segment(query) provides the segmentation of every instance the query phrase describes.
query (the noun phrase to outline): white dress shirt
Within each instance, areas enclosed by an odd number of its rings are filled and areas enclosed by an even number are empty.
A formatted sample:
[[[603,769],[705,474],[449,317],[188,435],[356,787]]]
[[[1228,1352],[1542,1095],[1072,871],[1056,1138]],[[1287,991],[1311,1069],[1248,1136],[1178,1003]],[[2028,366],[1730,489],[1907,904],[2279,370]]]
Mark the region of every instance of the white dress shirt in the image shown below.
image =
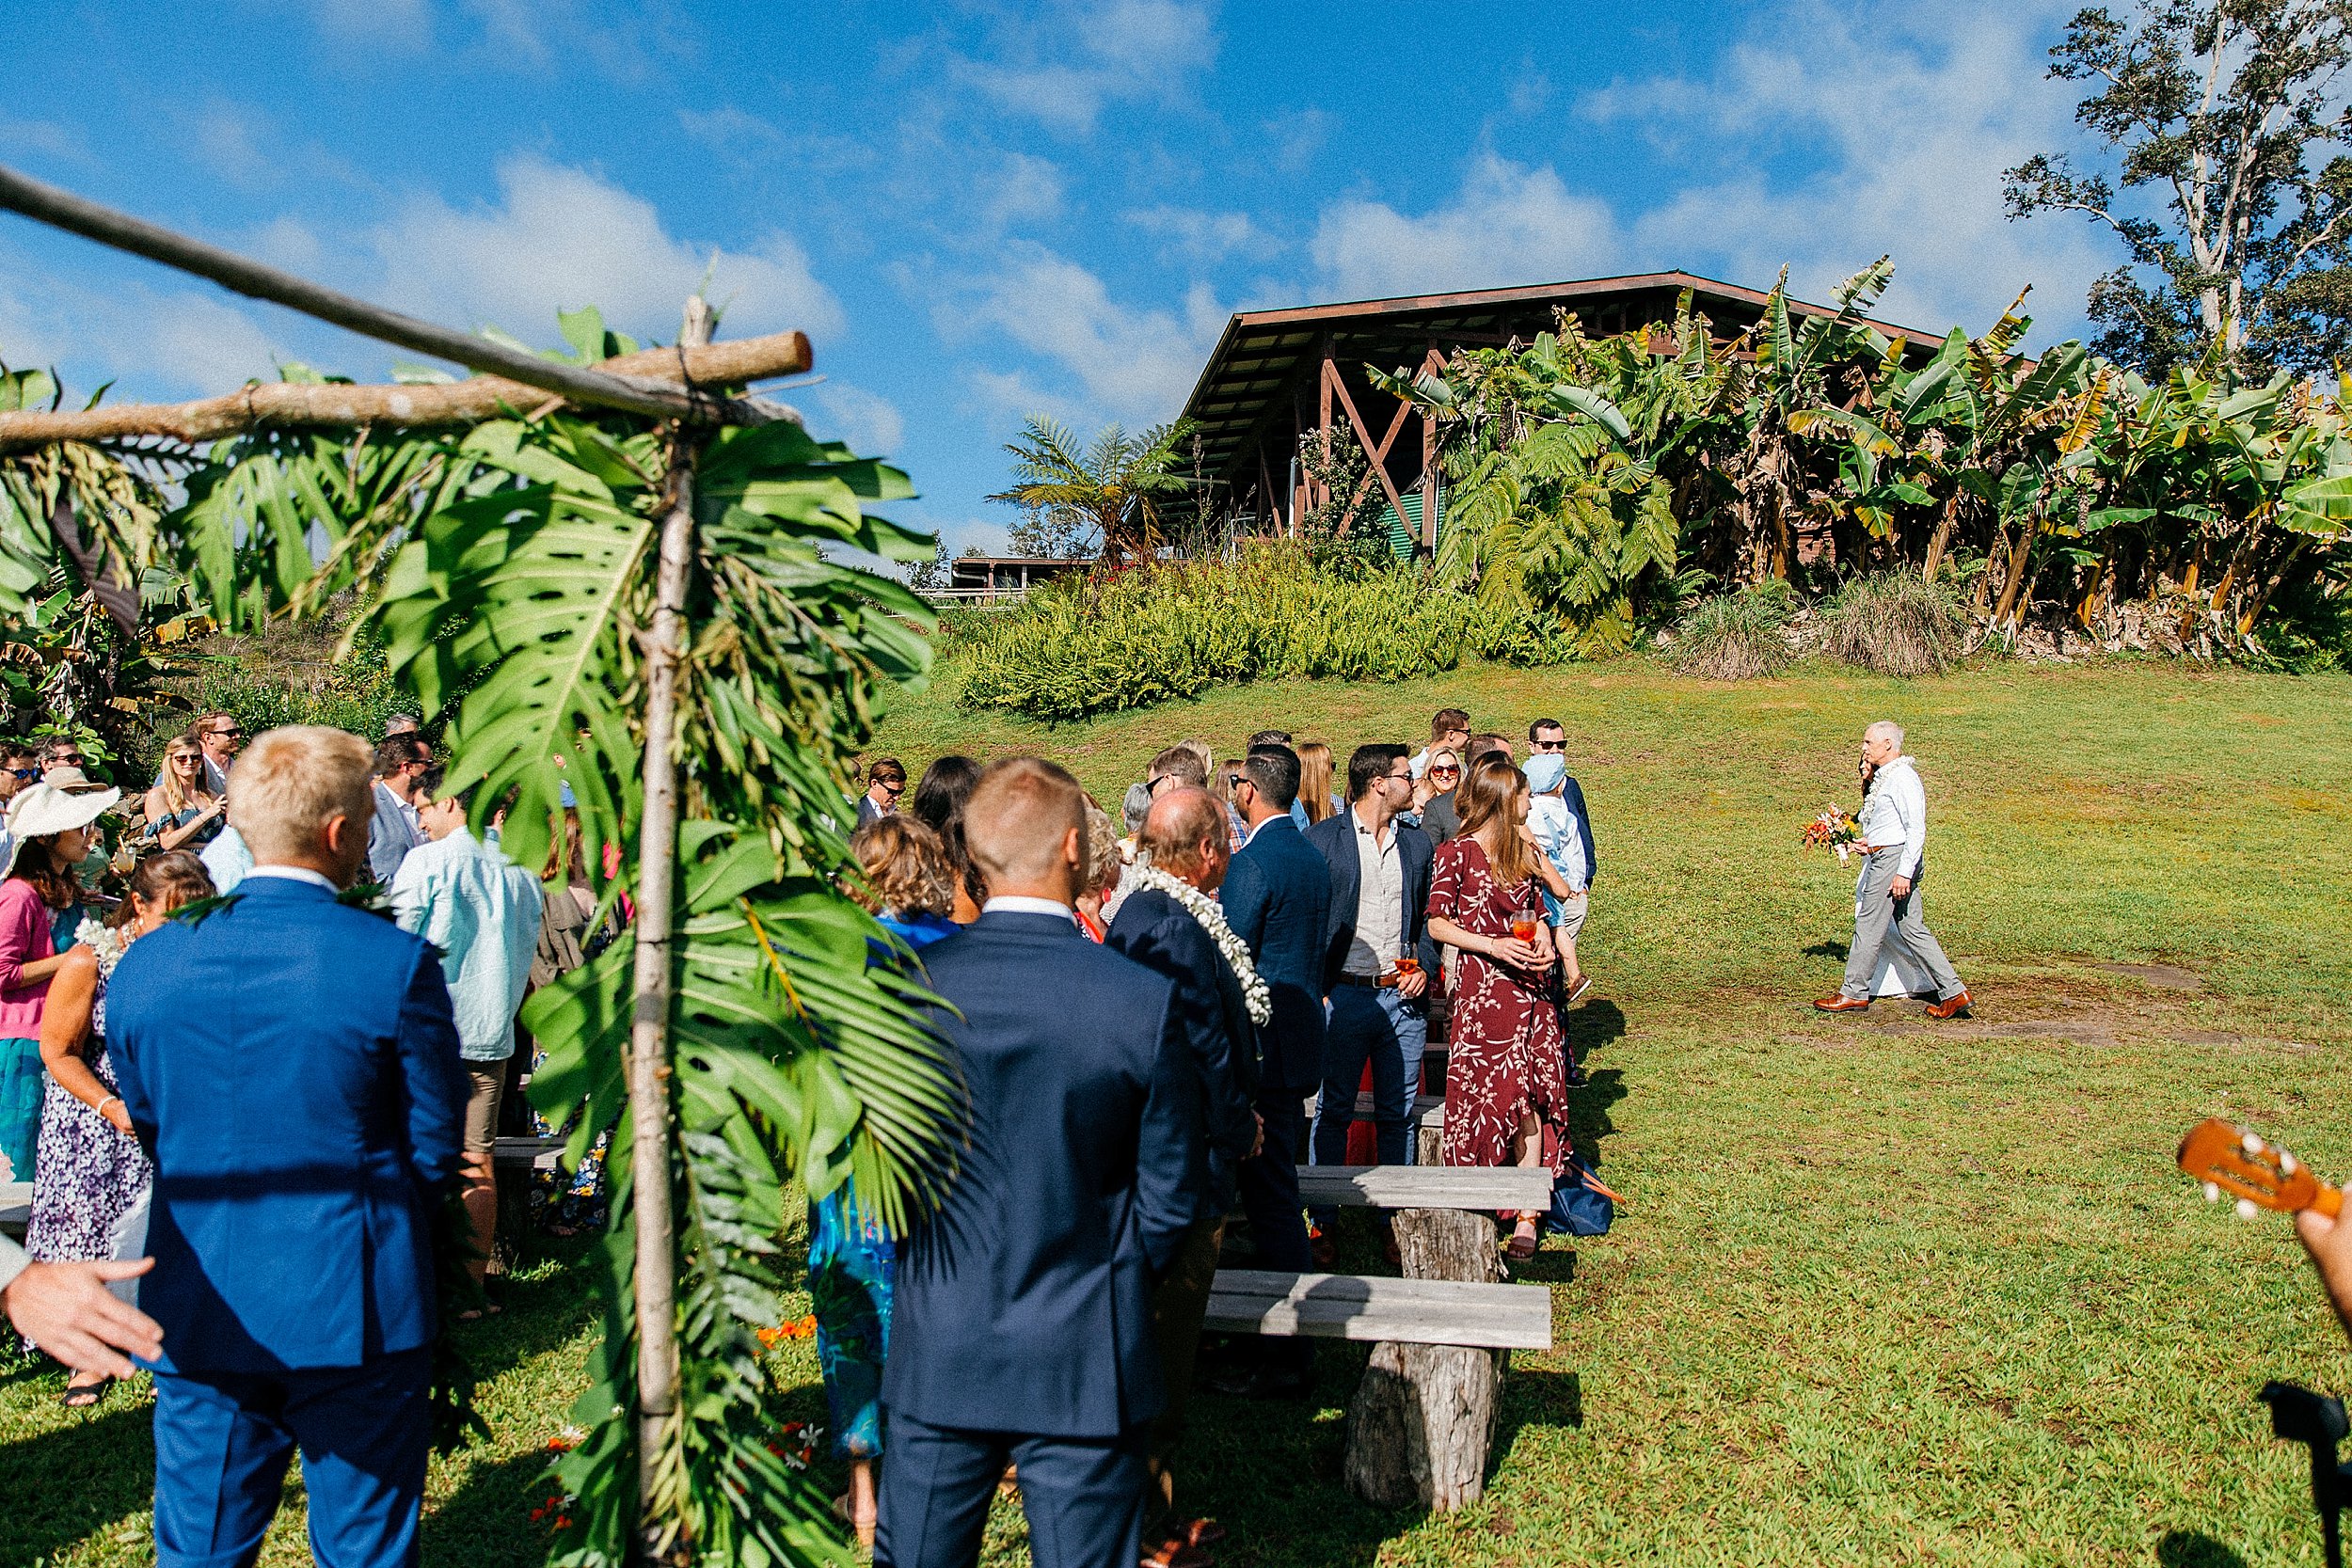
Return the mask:
[[[1401,951],[1403,933],[1403,882],[1396,831],[1392,822],[1382,834],[1375,834],[1351,806],[1348,813],[1359,861],[1359,885],[1353,934],[1343,972],[1360,977],[1377,976],[1391,968]]]
[[[342,891],[326,876],[311,868],[288,864],[269,863],[256,865],[245,873],[245,879],[266,879],[274,878],[305,882],[338,895]]]
[[[1902,848],[1896,874],[1906,879],[1915,878],[1923,856],[1927,834],[1927,810],[1923,785],[1913,760],[1905,754],[1878,768],[1866,800],[1862,823],[1863,839],[1876,849],[1900,845]]]
[[[996,912],[1057,915],[1076,924],[1075,911],[1070,906],[1051,899],[1023,895],[990,896],[982,906],[982,914]]]

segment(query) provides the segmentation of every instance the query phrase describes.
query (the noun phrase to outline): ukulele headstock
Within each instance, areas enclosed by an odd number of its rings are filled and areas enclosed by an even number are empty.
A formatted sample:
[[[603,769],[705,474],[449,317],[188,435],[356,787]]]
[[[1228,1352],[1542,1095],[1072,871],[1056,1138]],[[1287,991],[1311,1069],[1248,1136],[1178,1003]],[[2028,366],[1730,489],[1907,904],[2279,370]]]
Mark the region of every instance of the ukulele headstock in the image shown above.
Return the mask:
[[[2204,1185],[2209,1199],[2225,1193],[2238,1199],[2241,1212],[2249,1212],[2256,1207],[2294,1213],[2320,1202],[2324,1185],[2288,1151],[2265,1141],[2251,1131],[2218,1118],[2208,1118],[2190,1130],[2179,1148],[2178,1162],[2182,1170]]]

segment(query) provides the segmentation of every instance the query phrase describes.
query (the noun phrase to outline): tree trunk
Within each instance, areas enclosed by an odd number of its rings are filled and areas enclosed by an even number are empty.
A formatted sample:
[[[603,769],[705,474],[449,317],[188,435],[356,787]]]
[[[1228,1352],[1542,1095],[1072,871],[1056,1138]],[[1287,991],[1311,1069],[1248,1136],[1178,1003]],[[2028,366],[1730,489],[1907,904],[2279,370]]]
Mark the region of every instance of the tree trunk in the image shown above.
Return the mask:
[[[1503,1350],[1380,1341],[1372,1353],[1363,1380],[1350,1404],[1344,1475],[1352,1492],[1378,1507],[1423,1506],[1445,1513],[1479,1500],[1499,1416],[1502,1378],[1509,1357]],[[1408,1210],[1396,1212],[1393,1223],[1406,1277],[1503,1283],[1492,1219],[1486,1213],[1449,1210]],[[1423,1138],[1424,1161],[1437,1139]]]
[[[1922,581],[1932,581],[1947,549],[1956,523],[1960,494],[1957,489],[1947,499],[1941,517],[1931,537],[1923,564]]]
[[[2242,637],[2248,635],[2309,544],[2309,536],[2297,538],[2260,590],[2243,611],[2237,625],[2238,634]]]
[[[660,1507],[672,1453],[678,1378],[668,1023],[672,998],[674,895],[678,815],[675,737],[677,680],[689,641],[685,611],[694,553],[693,471],[702,437],[681,425],[672,431],[660,542],[655,608],[647,642],[644,774],[635,933],[630,1069],[632,1209],[635,1229],[640,1536],[648,1558],[662,1561],[677,1547],[676,1520],[662,1517]],[[707,342],[712,316],[700,297],[689,301],[681,343]]]
[[[2022,608],[2018,602],[2025,586],[2035,532],[2029,522],[2020,526],[2018,537],[2013,549],[2006,584],[1993,616],[1994,626],[2022,620]]]

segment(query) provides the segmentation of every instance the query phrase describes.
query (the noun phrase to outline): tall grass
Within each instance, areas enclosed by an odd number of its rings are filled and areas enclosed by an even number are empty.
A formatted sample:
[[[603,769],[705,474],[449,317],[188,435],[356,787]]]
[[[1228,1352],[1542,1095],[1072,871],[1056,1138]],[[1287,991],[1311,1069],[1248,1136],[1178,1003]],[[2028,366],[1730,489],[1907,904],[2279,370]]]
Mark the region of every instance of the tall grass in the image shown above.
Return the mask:
[[[1776,579],[1739,590],[1708,596],[1682,616],[1675,625],[1667,661],[1682,673],[1716,680],[1734,680],[1776,674],[1795,657],[1785,634],[1795,609],[1794,595],[1787,583]]]
[[[1402,570],[1355,577],[1320,569],[1295,546],[1258,546],[1233,560],[1171,562],[1109,579],[1064,581],[1033,594],[1022,609],[972,638],[961,700],[967,708],[1008,710],[1057,722],[1198,695],[1219,685],[1295,677],[1393,681],[1455,669],[1467,655],[1517,663],[1559,662],[1569,657],[1570,642],[1561,631],[1486,615],[1466,594],[1434,588],[1419,574]]]
[[[1851,579],[1820,608],[1822,649],[1834,658],[1874,673],[1904,677],[1942,673],[1960,660],[1966,620],[1963,610],[1947,583],[1924,581],[1914,572],[1899,569]]]

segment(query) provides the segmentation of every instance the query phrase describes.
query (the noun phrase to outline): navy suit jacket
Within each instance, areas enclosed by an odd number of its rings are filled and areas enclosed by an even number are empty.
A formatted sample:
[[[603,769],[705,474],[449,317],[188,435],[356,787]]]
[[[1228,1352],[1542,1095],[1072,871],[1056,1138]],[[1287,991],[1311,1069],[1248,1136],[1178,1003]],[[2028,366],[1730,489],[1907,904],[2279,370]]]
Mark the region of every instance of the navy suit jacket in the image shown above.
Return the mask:
[[[1173,981],[1200,1090],[1204,1125],[1200,1131],[1207,1149],[1207,1198],[1219,1215],[1230,1207],[1235,1192],[1235,1171],[1256,1142],[1257,1125],[1251,1103],[1255,1076],[1256,1034],[1238,976],[1200,923],[1171,895],[1147,887],[1130,894],[1106,933],[1105,945]]]
[[[1361,859],[1357,841],[1355,815],[1352,806],[1312,826],[1305,836],[1327,865],[1330,887],[1329,932],[1325,969],[1326,987],[1340,976],[1355,935],[1361,888]],[[1425,930],[1434,847],[1423,829],[1392,819],[1402,883],[1402,928],[1406,947],[1420,958],[1425,974],[1436,974],[1438,956]]]
[[[1597,865],[1590,816],[1581,786],[1575,778],[1568,776],[1564,779],[1563,800],[1576,817],[1584,856],[1588,882],[1597,877]]]
[[[126,952],[107,984],[105,1038],[130,1118],[155,1168],[147,1245],[156,1263],[142,1284],[140,1304],[164,1329],[163,1368],[186,1372],[342,1368],[429,1344],[437,1330],[432,1217],[458,1166],[469,1086],[439,959],[425,942],[306,882],[254,876],[199,924],[167,922]]]
[[[1261,1086],[1267,1091],[1311,1093],[1320,1085],[1325,1030],[1325,963],[1329,932],[1330,887],[1327,866],[1288,816],[1269,818],[1232,860],[1219,895],[1230,925],[1248,948],[1270,990],[1273,1017],[1261,1034]]]
[[[1200,1208],[1201,1153],[1197,1080],[1171,981],[1087,939],[1068,918],[998,911],[923,950],[929,988],[952,1009],[934,1012],[934,1024],[951,1047],[969,1094],[970,1130],[959,1168],[938,1210],[914,1225],[898,1254],[882,1403],[931,1426],[1069,1437],[1114,1437],[1160,1413],[1164,1400],[1150,1305],[1152,1290]]]

